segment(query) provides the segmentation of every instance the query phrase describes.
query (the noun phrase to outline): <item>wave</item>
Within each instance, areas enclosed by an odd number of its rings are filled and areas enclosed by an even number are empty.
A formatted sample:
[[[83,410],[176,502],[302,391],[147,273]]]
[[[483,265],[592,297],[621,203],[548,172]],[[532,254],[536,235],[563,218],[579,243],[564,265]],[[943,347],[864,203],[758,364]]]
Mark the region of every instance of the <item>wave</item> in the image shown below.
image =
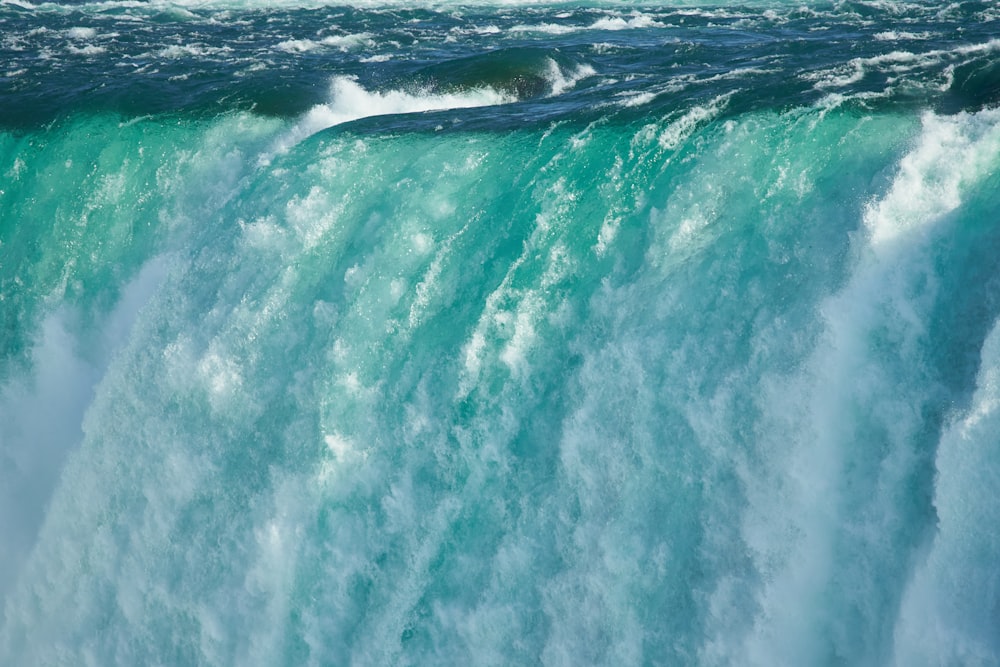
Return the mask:
[[[415,83],[411,89],[367,90],[351,77],[339,76],[333,78],[330,91],[330,102],[313,106],[276,145],[274,151],[280,153],[309,136],[331,127],[370,117],[505,105],[542,94],[556,96],[573,88],[580,81],[596,74],[593,68],[585,64],[562,68],[554,59],[535,50],[515,51],[505,50],[423,69],[414,78]]]
[[[594,68],[586,63],[574,62],[549,49],[526,47],[496,49],[483,54],[445,61],[419,69],[414,76],[417,81],[434,90],[457,90],[488,87],[505,93],[519,100],[526,100],[542,96],[553,96],[561,94],[575,87],[577,83],[596,74]]]
[[[371,33],[355,33],[357,34],[334,35],[328,36],[318,41],[309,39],[293,40],[285,40],[276,45],[276,49],[292,53],[303,53],[331,47],[345,52],[375,45]]]
[[[386,91],[368,91],[350,77],[338,76],[333,79],[330,92],[331,102],[312,107],[305,115],[275,146],[274,152],[284,152],[291,146],[321,130],[364,118],[396,114],[406,114],[453,109],[489,106],[509,103],[517,100],[513,96],[489,87],[476,88],[457,93],[439,93],[428,91],[410,91],[394,89]]]

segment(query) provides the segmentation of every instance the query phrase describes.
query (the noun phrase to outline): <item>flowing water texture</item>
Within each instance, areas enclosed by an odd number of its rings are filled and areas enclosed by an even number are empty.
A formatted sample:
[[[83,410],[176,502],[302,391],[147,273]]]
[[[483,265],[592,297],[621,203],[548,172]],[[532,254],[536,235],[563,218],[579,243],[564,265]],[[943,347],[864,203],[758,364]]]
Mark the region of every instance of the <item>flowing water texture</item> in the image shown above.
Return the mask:
[[[1000,13],[994,3],[855,0],[782,4],[430,2],[422,4],[132,0],[0,3],[0,665],[1000,665]]]

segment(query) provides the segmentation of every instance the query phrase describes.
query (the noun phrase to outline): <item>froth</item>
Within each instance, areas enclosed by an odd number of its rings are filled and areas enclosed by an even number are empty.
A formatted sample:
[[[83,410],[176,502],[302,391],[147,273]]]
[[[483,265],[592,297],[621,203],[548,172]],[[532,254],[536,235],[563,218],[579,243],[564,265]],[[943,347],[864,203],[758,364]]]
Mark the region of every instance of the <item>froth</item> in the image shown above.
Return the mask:
[[[702,124],[718,116],[728,103],[731,93],[717,97],[705,106],[694,106],[675,121],[671,121],[659,135],[658,140],[662,149],[673,150],[677,148]]]
[[[382,92],[366,90],[353,77],[337,76],[331,83],[331,102],[313,107],[286,136],[282,138],[276,148],[277,153],[283,151],[307,137],[321,130],[367,117],[497,105],[516,101],[513,97],[488,87],[453,93],[440,93],[420,90],[410,91],[395,89]]]
[[[336,35],[329,36],[317,41],[310,39],[303,39],[287,40],[277,43],[275,49],[289,53],[304,53],[328,47],[332,47],[344,52],[361,47],[375,45],[370,33],[358,33],[358,34]]]
[[[30,550],[65,458],[82,438],[81,424],[84,412],[92,397],[94,383],[99,377],[98,370],[81,357],[79,343],[73,334],[72,313],[61,309],[48,316],[42,324],[38,339],[31,354],[34,373],[27,377],[16,379],[0,389],[0,459],[3,463],[2,490],[0,497],[0,528],[5,536],[0,552],[0,602],[14,580],[24,558]]]
[[[853,654],[838,646],[847,662],[860,662],[890,634],[895,614],[929,509],[914,487],[928,477],[925,450],[934,445],[925,431],[934,390],[933,369],[928,363],[931,341],[929,327],[940,292],[933,268],[935,241],[972,184],[984,175],[1000,153],[995,112],[985,112],[975,116],[939,117],[928,114],[911,151],[902,158],[895,179],[882,197],[862,212],[867,236],[858,236],[850,278],[842,288],[819,306],[824,332],[801,371],[768,387],[763,405],[777,435],[763,434],[777,451],[792,443],[779,459],[782,501],[762,500],[770,519],[751,522],[762,569],[770,573],[759,599],[761,618],[746,645],[755,664],[813,664],[825,660],[830,649],[824,643],[827,636],[867,635]],[[795,536],[776,551],[766,536],[754,534],[766,524]],[[852,619],[849,612],[863,602],[867,607],[864,620]],[[837,581],[851,580],[851,589],[841,589]],[[961,165],[951,157],[957,153],[965,158]]]
[[[908,231],[928,222],[936,220],[959,205],[962,199],[962,193],[978,180],[985,177],[1000,151],[1000,112],[990,111],[975,115],[963,114],[948,118],[927,113],[923,119],[924,131],[916,148],[901,161],[898,175],[888,196],[870,208],[865,221],[874,248],[881,248]],[[961,156],[957,161],[952,156]]]
[[[86,27],[75,27],[67,30],[66,35],[73,39],[91,39],[93,38],[98,34],[94,28]]]
[[[569,70],[565,70],[558,65],[554,60],[548,58],[546,77],[551,87],[551,95],[558,95],[574,87],[581,80],[595,75],[596,71],[590,65],[584,64],[579,65]]]
[[[996,435],[1000,426],[1000,323],[996,323],[982,348],[980,373],[970,409],[950,425],[943,435],[937,456],[937,481],[934,500],[938,521],[937,530],[930,548],[907,589],[895,629],[894,664],[900,667],[951,664],[985,665],[994,663],[1000,648],[996,632],[1000,588],[996,576],[996,555],[1000,549],[1000,535],[996,530],[1000,517],[996,500],[1000,490],[1000,469],[997,464]]]

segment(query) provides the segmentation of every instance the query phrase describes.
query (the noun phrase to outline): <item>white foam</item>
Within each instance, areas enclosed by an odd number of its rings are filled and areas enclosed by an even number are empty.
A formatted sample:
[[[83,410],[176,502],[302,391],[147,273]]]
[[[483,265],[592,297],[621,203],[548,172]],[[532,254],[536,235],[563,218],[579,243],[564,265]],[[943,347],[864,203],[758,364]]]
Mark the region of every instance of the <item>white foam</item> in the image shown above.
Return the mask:
[[[371,47],[376,44],[371,33],[361,33],[341,35],[334,35],[326,37],[321,40],[321,44],[338,48],[343,51],[347,51],[362,47]]]
[[[986,42],[977,44],[960,46],[953,50],[953,52],[962,55],[973,54],[990,53],[1000,51],[1000,38],[995,38]],[[932,52],[935,53],[948,53],[948,51]]]
[[[996,464],[996,437],[1000,416],[1000,323],[995,323],[983,346],[977,386],[969,410],[948,427],[939,443],[934,503],[938,518],[937,533],[925,562],[921,564],[906,591],[895,631],[894,665],[991,664],[1000,650],[995,629],[1000,590],[995,575],[995,555],[1000,547],[1000,538],[993,528],[1000,520],[995,499],[1000,491],[1000,469]],[[885,205],[871,207],[869,231],[881,254],[888,254],[904,235],[912,235],[930,222],[945,216],[961,204],[967,190],[996,170],[1000,153],[1000,110],[992,110],[943,118],[929,114],[924,117],[924,133],[916,150],[907,156]]]
[[[606,17],[598,20],[589,26],[590,29],[615,31],[659,27],[665,27],[665,24],[649,17],[648,15],[636,13],[627,19],[620,17]]]
[[[699,125],[718,116],[728,103],[733,93],[728,93],[712,99],[707,105],[693,107],[676,120],[670,122],[666,128],[660,133],[658,140],[661,147],[666,150],[676,150],[686,139],[692,135]]]
[[[555,24],[546,23],[544,24],[537,24],[533,25],[523,24],[516,25],[509,29],[511,33],[539,33],[555,35],[564,35],[580,31],[582,28],[578,26]]]
[[[992,39],[983,43],[961,46],[954,49],[939,49],[918,53],[898,50],[866,58],[854,58],[844,65],[831,69],[808,73],[800,76],[805,80],[814,81],[817,89],[844,87],[860,81],[872,70],[880,71],[885,70],[897,73],[907,72],[922,67],[933,66],[947,59],[952,59],[956,56],[978,55],[1000,51],[1000,39]],[[886,33],[887,37],[898,33]]]
[[[80,330],[76,315],[68,308],[59,308],[44,319],[31,353],[31,375],[16,379],[0,389],[0,461],[12,465],[0,475],[0,532],[5,536],[0,542],[0,601],[4,597],[34,539],[42,519],[42,513],[55,487],[65,458],[82,440],[84,414],[94,396],[94,388],[116,352],[126,344],[139,313],[163,281],[167,265],[163,258],[154,258],[123,288],[118,303],[102,324],[99,337],[87,343],[72,332]]]
[[[126,344],[141,311],[152,298],[166,279],[170,266],[170,258],[166,255],[154,257],[146,262],[137,274],[122,290],[118,302],[104,324],[102,333],[104,345],[101,364],[106,365],[110,363],[112,354]]]
[[[584,64],[578,65],[571,70],[565,70],[558,65],[553,59],[549,58],[547,61],[547,66],[546,79],[549,83],[551,87],[551,95],[559,95],[572,88],[580,81],[586,78],[596,75],[596,71],[590,65]]]
[[[509,29],[511,33],[538,33],[556,35],[563,35],[591,30],[614,31],[659,27],[665,27],[664,24],[644,14],[635,13],[627,18],[620,16],[609,16],[601,18],[586,26],[581,25],[545,23],[535,24],[518,24]]]
[[[657,93],[646,91],[647,92],[626,91],[615,96],[623,99],[618,104],[624,107],[635,107],[647,104],[657,97]]]
[[[232,51],[231,47],[210,47],[198,44],[185,45],[172,45],[159,50],[155,55],[164,58],[179,59],[177,58],[198,57],[227,53]]]
[[[67,30],[66,33],[67,37],[74,39],[93,39],[98,34],[94,28],[86,27],[75,27]]]
[[[332,47],[344,52],[364,47],[370,47],[376,45],[370,33],[356,33],[358,34],[336,35],[328,36],[318,41],[307,39],[286,40],[275,45],[275,49],[288,53],[304,53],[328,47]]]
[[[936,462],[937,476],[934,502],[938,520],[936,535],[925,561],[921,564],[906,591],[895,630],[893,664],[908,667],[955,664],[982,665],[993,664],[1000,650],[1000,641],[996,632],[997,610],[1000,603],[1000,583],[996,576],[996,555],[1000,550],[1000,511],[996,499],[1000,493],[1000,468],[997,461],[997,434],[1000,430],[1000,322],[996,322],[982,348],[981,367],[970,410],[946,429],[939,445]]]
[[[529,379],[534,370],[531,358],[541,336],[540,329],[547,325],[557,325],[566,316],[555,288],[575,270],[575,262],[566,246],[551,237],[562,232],[572,216],[570,212],[580,196],[563,178],[558,178],[548,185],[541,210],[535,217],[535,225],[521,255],[512,263],[499,286],[487,297],[483,311],[474,330],[461,350],[465,362],[460,377],[458,396],[465,397],[480,383],[482,375],[504,368],[510,377],[522,382]],[[537,284],[529,288],[514,287],[522,267],[537,262],[545,266]],[[538,249],[548,245],[548,252],[542,254]]]
[[[69,52],[75,55],[85,55],[90,56],[105,53],[107,48],[89,44],[83,47],[77,47],[70,45],[66,48]]]
[[[331,87],[332,102],[312,109],[309,114],[312,119],[318,120],[324,128],[362,118],[381,115],[497,105],[513,101],[511,96],[499,93],[491,88],[485,87],[459,93],[447,93],[409,92],[401,90],[392,90],[384,92],[371,92],[361,87],[352,77],[335,77]]]
[[[497,105],[515,101],[514,97],[486,87],[455,93],[437,93],[422,91],[391,90],[383,92],[366,90],[352,77],[336,76],[331,83],[331,102],[311,108],[294,128],[276,144],[273,152],[282,152],[309,136],[321,130],[363,118],[377,116]]]
[[[919,40],[925,40],[930,38],[934,35],[929,32],[921,32],[917,33],[905,31],[898,31],[892,30],[876,33],[874,36],[875,39],[881,41]]]
[[[923,118],[923,134],[917,147],[901,161],[898,174],[888,195],[868,210],[864,220],[872,246],[877,249],[956,208],[961,203],[963,191],[972,183],[984,177],[1000,150],[1000,112],[994,110],[972,115],[964,113],[948,117],[926,114]]]
[[[316,49],[320,46],[317,42],[307,39],[302,40],[289,40],[283,41],[275,45],[276,50],[288,53],[305,53]]]
[[[78,342],[72,333],[74,316],[67,310],[58,310],[45,318],[31,353],[31,375],[16,379],[0,389],[0,459],[3,463],[0,491],[0,531],[5,537],[0,543],[0,600],[6,594],[32,545],[43,517],[43,511],[56,484],[62,464],[67,454],[78,445],[82,437],[81,424],[84,412],[92,398],[94,384],[99,376],[98,371],[82,357]]]
[[[758,599],[761,614],[745,648],[750,664],[818,664],[826,654],[828,637],[859,631],[845,611],[862,600],[869,605],[870,588],[899,549],[911,546],[898,528],[901,496],[908,496],[921,465],[920,441],[931,371],[927,368],[928,322],[938,295],[931,248],[950,212],[959,205],[967,188],[988,175],[1000,152],[1000,111],[950,117],[924,116],[922,132],[902,161],[892,184],[880,201],[867,207],[862,218],[867,235],[857,237],[854,268],[844,289],[823,302],[820,309],[824,331],[802,371],[763,384],[761,404],[775,431],[761,437],[772,451],[776,475],[752,493],[755,519],[748,521],[744,531],[758,562],[758,570],[769,573]],[[872,562],[873,571],[856,571],[856,561]],[[845,662],[858,663],[862,654],[844,653]]]

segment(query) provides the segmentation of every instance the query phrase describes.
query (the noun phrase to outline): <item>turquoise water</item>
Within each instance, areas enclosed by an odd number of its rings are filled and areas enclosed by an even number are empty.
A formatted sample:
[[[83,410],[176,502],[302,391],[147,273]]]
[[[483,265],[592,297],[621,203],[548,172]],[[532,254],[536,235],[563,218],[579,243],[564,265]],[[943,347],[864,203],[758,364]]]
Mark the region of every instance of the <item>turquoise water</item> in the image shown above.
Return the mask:
[[[366,5],[108,2],[72,4],[0,2],[0,596],[0,664],[27,665],[1000,665],[1000,225],[1000,13],[988,3],[849,2],[805,5]]]

